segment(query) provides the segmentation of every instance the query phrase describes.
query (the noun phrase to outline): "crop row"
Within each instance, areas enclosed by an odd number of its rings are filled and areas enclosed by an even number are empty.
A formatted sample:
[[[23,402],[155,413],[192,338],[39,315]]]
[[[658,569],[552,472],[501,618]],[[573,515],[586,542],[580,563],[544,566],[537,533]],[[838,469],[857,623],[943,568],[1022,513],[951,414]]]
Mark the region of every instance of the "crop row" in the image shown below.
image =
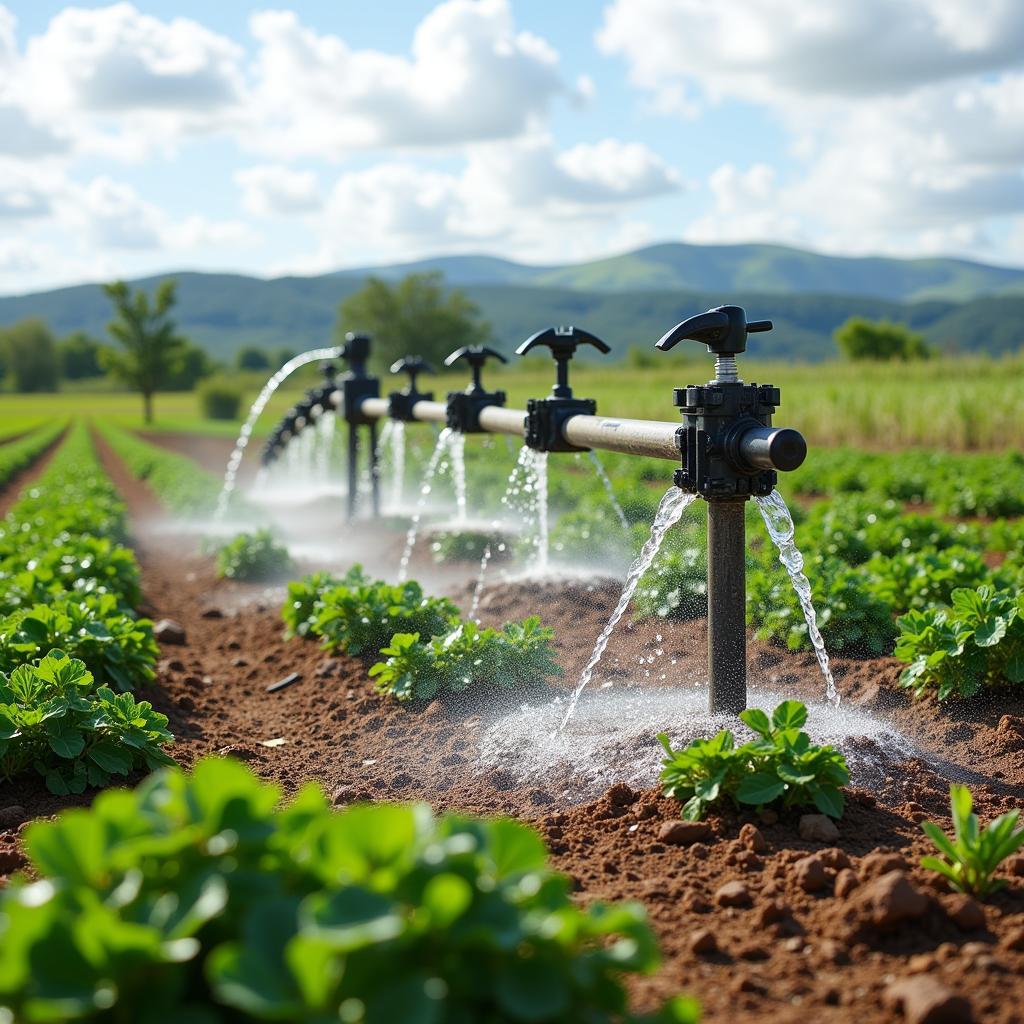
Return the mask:
[[[144,701],[136,702],[128,691],[152,679],[158,651],[149,620],[138,618],[133,610],[140,598],[139,569],[133,553],[124,545],[127,511],[99,463],[84,424],[77,422],[42,476],[19,499],[0,526],[0,730],[0,779],[37,771],[55,793],[79,792],[140,767],[153,767],[168,760],[159,747],[169,741],[165,718]]]
[[[199,516],[212,511],[216,505],[221,486],[220,481],[212,474],[201,468],[194,460],[151,443],[130,432],[109,424],[99,426],[101,435],[125,464],[132,476],[147,483],[160,501],[171,512],[180,516]]]
[[[444,692],[534,686],[561,673],[553,657],[553,631],[542,626],[537,616],[520,623],[508,623],[500,629],[482,628],[472,621],[462,621],[457,607],[448,598],[427,596],[415,580],[393,585],[366,577],[358,565],[341,578],[318,573],[290,584],[282,613],[288,635],[321,637],[325,649],[338,650],[373,661],[370,674],[376,678],[378,690],[399,700],[430,699]]]
[[[43,425],[15,439],[0,446],[0,486],[6,484],[13,476],[29,466],[58,439],[68,426],[65,420]]]

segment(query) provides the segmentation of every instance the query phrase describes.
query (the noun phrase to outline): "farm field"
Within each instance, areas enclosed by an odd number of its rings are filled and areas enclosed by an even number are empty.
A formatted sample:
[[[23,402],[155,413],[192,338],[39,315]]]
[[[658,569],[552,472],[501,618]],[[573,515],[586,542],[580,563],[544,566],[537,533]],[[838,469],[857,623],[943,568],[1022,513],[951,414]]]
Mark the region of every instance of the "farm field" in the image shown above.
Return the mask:
[[[550,569],[536,570],[540,533],[528,478],[506,504],[499,503],[518,451],[502,438],[468,438],[465,448],[467,522],[455,519],[453,454],[441,457],[404,587],[395,581],[434,436],[428,426],[407,426],[400,466],[393,426],[382,444],[383,518],[344,523],[340,442],[284,458],[255,489],[251,451],[238,505],[218,524],[213,514],[234,427],[208,430],[190,396],[159,396],[154,430],[139,432],[137,398],[78,394],[4,404],[12,423],[39,424],[0,448],[27,447],[0,492],[7,518],[0,540],[6,590],[0,666],[22,689],[0,695],[0,720],[59,685],[79,692],[57,725],[23,721],[19,738],[0,738],[0,875],[55,864],[34,820],[90,804],[105,786],[132,784],[165,762],[209,773],[204,757],[222,757],[295,796],[306,781],[320,784],[332,809],[424,800],[436,810],[511,816],[530,825],[545,842],[551,867],[571,878],[572,906],[641,903],[663,956],[624,956],[625,988],[636,1012],[689,1021],[689,1004],[664,1005],[681,992],[697,997],[707,1020],[787,1021],[809,1008],[824,1021],[891,1021],[916,1000],[952,999],[951,1020],[1018,1021],[1024,971],[1024,856],[1009,857],[999,872],[1009,884],[983,899],[952,892],[919,858],[936,852],[920,823],[951,829],[950,782],[967,784],[982,822],[1019,807],[1024,784],[1024,721],[1019,700],[1024,552],[1024,459],[988,432],[1021,412],[983,407],[969,447],[992,450],[954,454],[917,448],[932,438],[925,417],[906,424],[915,447],[902,452],[813,445],[806,465],[783,481],[842,705],[832,710],[799,604],[751,503],[747,510],[748,672],[754,704],[770,712],[783,700],[804,702],[811,743],[834,744],[850,772],[842,803],[710,800],[699,821],[686,821],[692,789],[662,790],[660,731],[676,750],[734,724],[706,716],[707,640],[703,506],[692,507],[668,536],[563,734],[558,723],[618,600],[627,566],[646,538],[673,469],[664,461],[604,454],[607,488],[584,455],[549,456]],[[597,395],[604,413],[674,419],[672,407],[650,407],[650,370],[579,372],[576,393]],[[547,387],[547,371],[502,375],[513,405]],[[391,639],[418,631],[463,638],[431,650]],[[978,396],[996,385],[991,372],[961,371],[957,384]],[[939,375],[914,390],[938,409],[952,384]],[[845,424],[820,422],[826,440],[856,435],[853,397]],[[953,604],[964,658],[953,654],[941,609]],[[800,373],[790,369],[781,420],[799,404]],[[273,531],[266,543],[224,541],[258,527]],[[263,429],[271,427],[295,392],[267,410]],[[482,586],[480,563],[488,544],[494,551]],[[985,604],[968,606],[955,592],[983,595]]]
[[[934,447],[944,450],[997,450],[1019,446],[1024,435],[1024,361],[1020,357],[941,359],[901,364],[833,363],[800,366],[744,361],[744,378],[780,386],[785,400],[780,414],[817,446],[850,445],[880,450],[915,446]],[[607,368],[585,360],[572,368],[576,393],[597,399],[599,412],[609,415],[673,421],[672,388],[705,380],[709,368],[703,353],[664,355],[651,350],[643,367],[618,364]],[[0,406],[0,439],[55,416],[101,414],[104,421],[135,428],[141,424],[139,397],[126,392],[90,391],[80,385],[70,391],[46,395],[3,394]],[[197,395],[191,392],[159,394],[153,431],[184,432],[231,438],[237,434],[237,423],[204,418]],[[548,393],[551,385],[549,363],[533,361],[489,371],[488,378],[508,393],[510,406],[523,407],[527,398]],[[261,436],[318,377],[314,367],[301,369],[274,398],[256,430]],[[423,385],[439,395],[465,386],[465,376],[447,373],[436,378],[423,377]],[[263,381],[257,373],[237,375],[244,392],[254,399]],[[383,375],[382,392],[401,387],[400,380]]]

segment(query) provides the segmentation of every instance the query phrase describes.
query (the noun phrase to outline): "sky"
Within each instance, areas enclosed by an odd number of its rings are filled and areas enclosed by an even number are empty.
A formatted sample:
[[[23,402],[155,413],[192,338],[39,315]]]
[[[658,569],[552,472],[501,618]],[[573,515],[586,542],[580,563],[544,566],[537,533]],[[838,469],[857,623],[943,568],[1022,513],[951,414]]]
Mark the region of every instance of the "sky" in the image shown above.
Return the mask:
[[[66,5],[45,0],[0,4],[0,294],[181,269],[226,270],[260,275],[311,274],[448,253],[488,253],[531,263],[581,261],[664,241],[711,243],[769,241],[837,254],[950,255],[1024,266],[1024,4],[1019,0],[506,0],[316,0],[273,9],[223,0]]]

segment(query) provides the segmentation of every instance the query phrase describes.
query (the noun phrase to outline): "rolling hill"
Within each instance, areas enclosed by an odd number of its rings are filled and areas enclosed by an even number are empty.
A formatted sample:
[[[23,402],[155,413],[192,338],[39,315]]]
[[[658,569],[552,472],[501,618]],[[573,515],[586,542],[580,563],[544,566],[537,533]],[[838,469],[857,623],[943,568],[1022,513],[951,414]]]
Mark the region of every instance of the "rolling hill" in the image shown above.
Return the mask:
[[[998,354],[1024,347],[1024,271],[949,260],[853,259],[823,256],[777,246],[686,246],[673,244],[648,248],[614,258],[561,267],[532,267],[492,257],[452,256],[381,268],[352,270],[314,277],[285,277],[268,280],[241,275],[189,272],[172,274],[179,282],[178,320],[183,332],[218,358],[229,360],[242,345],[303,349],[323,344],[332,336],[339,302],[360,287],[368,272],[394,279],[413,270],[438,270],[474,298],[493,327],[498,344],[508,351],[536,329],[552,324],[575,322],[604,337],[618,354],[631,345],[649,347],[670,326],[686,315],[729,301],[744,305],[752,318],[772,317],[777,330],[751,340],[751,353],[791,360],[818,360],[835,355],[831,332],[852,314],[907,322],[941,350]],[[21,296],[0,297],[0,325],[31,316],[42,316],[59,336],[80,329],[103,335],[110,307],[100,288],[92,283]],[[133,283],[151,287],[158,278],[145,278]]]

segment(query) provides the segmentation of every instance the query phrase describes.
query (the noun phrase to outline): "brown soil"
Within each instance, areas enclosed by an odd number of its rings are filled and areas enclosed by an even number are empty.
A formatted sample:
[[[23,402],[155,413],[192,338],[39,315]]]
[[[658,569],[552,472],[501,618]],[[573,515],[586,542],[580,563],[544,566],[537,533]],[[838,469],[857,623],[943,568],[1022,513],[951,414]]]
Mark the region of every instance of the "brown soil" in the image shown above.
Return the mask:
[[[280,589],[219,581],[195,543],[150,529],[161,510],[148,488],[129,478],[107,447],[101,447],[104,464],[130,503],[149,614],[182,623],[188,643],[164,649],[157,683],[147,695],[172,720],[176,757],[184,766],[213,751],[237,757],[290,790],[311,778],[320,782],[339,805],[356,800],[426,800],[437,807],[517,815],[533,822],[546,838],[556,867],[573,877],[580,900],[642,900],[661,939],[666,962],[655,976],[631,983],[642,1007],[682,990],[700,997],[709,1021],[791,1022],[808,1013],[823,1022],[882,1022],[902,1019],[894,1004],[899,982],[914,975],[969,999],[974,1020],[1003,1024],[1024,1021],[1024,858],[1014,862],[1012,883],[978,912],[961,906],[916,864],[927,849],[918,823],[925,817],[948,827],[948,783],[954,777],[970,781],[982,819],[1020,805],[1024,782],[1024,721],[1018,701],[999,697],[940,708],[931,700],[912,703],[896,685],[899,667],[893,659],[836,661],[837,683],[846,703],[878,713],[906,733],[921,753],[852,788],[837,839],[820,842],[800,838],[799,814],[767,815],[729,811],[710,817],[708,835],[687,845],[675,845],[662,831],[681,811],[656,791],[615,784],[594,798],[568,799],[585,784],[570,765],[531,779],[516,763],[486,768],[478,760],[478,742],[494,712],[493,702],[473,698],[408,707],[376,695],[359,659],[324,654],[314,642],[281,639]],[[555,628],[565,690],[573,684],[617,600],[618,586],[610,584],[529,582],[490,587],[480,608],[486,623],[538,613]],[[658,648],[677,679],[701,678],[705,625],[696,622],[625,625],[613,636],[605,676],[624,676]],[[819,697],[823,685],[813,656],[789,654],[750,639],[750,673],[795,696]],[[34,816],[51,814],[64,804],[33,782],[0,791],[0,807],[18,803]],[[17,829],[0,834],[0,874],[18,864]],[[469,566],[447,589],[467,608]],[[271,695],[265,687],[294,671],[301,680]],[[896,884],[891,871],[903,872],[913,892]],[[962,1013],[928,1020],[968,1020]],[[901,905],[910,917],[896,922]]]

